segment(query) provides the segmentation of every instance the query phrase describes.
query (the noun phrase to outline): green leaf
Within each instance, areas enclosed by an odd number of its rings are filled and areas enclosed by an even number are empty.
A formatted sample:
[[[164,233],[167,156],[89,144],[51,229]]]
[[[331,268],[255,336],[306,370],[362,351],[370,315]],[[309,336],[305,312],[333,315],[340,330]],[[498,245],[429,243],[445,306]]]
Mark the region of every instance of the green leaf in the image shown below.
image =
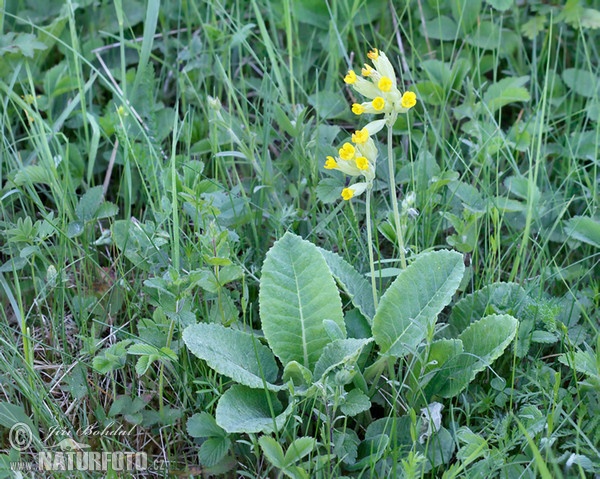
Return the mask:
[[[484,102],[492,113],[504,106],[516,102],[525,102],[530,100],[530,95],[528,91],[524,86],[529,80],[529,76],[524,76],[520,77],[515,77],[505,78],[489,86],[483,97]]]
[[[559,362],[569,367],[573,367],[577,371],[586,375],[587,376],[600,378],[600,366],[593,350],[589,349],[585,351],[580,350],[563,354],[558,357]]]
[[[360,441],[355,431],[351,429],[346,429],[342,432],[337,430],[333,431],[334,452],[339,459],[346,465],[353,465],[356,461],[358,445]]]
[[[565,231],[568,236],[575,239],[594,246],[600,249],[600,222],[590,217],[576,216],[567,220],[565,227]]]
[[[369,339],[347,339],[337,340],[326,346],[315,367],[313,376],[316,380],[320,380],[331,371],[338,366],[352,366],[360,354],[365,345],[372,341],[370,337]]]
[[[296,361],[290,361],[285,365],[282,379],[285,384],[291,380],[295,387],[305,387],[309,386],[312,382],[312,375],[311,371],[300,364]]]
[[[547,17],[544,15],[536,15],[528,20],[528,21],[521,26],[521,31],[524,36],[532,40],[540,33],[546,30]]]
[[[4,401],[0,403],[0,425],[9,429],[13,427],[16,423],[21,423],[26,425],[31,433],[32,437],[39,438],[38,430],[31,419],[25,412],[23,406],[19,405],[15,405]],[[23,433],[25,432],[22,428]]]
[[[595,9],[587,8],[583,9],[583,14],[580,20],[580,24],[582,28],[589,29],[596,29],[600,28],[600,11]]]
[[[317,197],[319,201],[325,204],[328,204],[336,202],[340,200],[343,187],[342,181],[334,178],[325,178],[320,180],[317,186],[316,191]]]
[[[375,314],[375,308],[369,282],[360,274],[354,268],[354,267],[337,254],[318,247],[319,251],[323,256],[332,274],[341,286],[344,291],[350,298],[352,302],[370,322]]]
[[[44,50],[48,47],[43,43],[39,41],[35,35],[27,33],[21,33],[9,32],[3,35],[0,35],[0,57],[8,53],[19,53],[29,58],[33,58],[35,50]]]
[[[388,436],[384,434],[374,436],[364,440],[359,444],[357,452],[358,458],[356,463],[348,467],[349,470],[354,471],[360,470],[376,463],[381,458],[388,448],[390,441]]]
[[[263,388],[265,384],[268,389],[276,391],[283,387],[271,384],[277,380],[278,370],[277,364],[269,348],[261,344],[258,339],[247,333],[227,328],[219,324],[209,324],[199,323],[187,327],[183,333],[183,339],[186,345],[194,355],[205,360],[208,365],[216,371],[231,378],[238,383],[254,388]]]
[[[335,282],[323,257],[316,246],[293,234],[288,232],[268,251],[263,267],[259,295],[260,314],[264,335],[275,354],[284,365],[294,360],[311,370],[320,357],[326,345],[331,342],[326,333],[323,320],[328,319],[334,321],[345,332],[341,301]]]
[[[253,389],[239,385],[234,385],[221,396],[216,409],[216,423],[228,433],[270,433],[283,428],[291,412],[291,406],[282,412],[282,406],[275,394],[264,390]],[[273,405],[273,415],[270,409],[269,404]]]
[[[600,82],[598,81],[598,77],[589,71],[575,68],[570,68],[563,71],[562,76],[564,82],[569,89],[580,95],[588,98],[592,98],[600,94]]]
[[[489,315],[471,325],[457,337],[463,342],[464,353],[455,356],[444,363],[425,388],[427,398],[436,395],[446,398],[454,397],[462,391],[475,378],[476,374],[490,366],[493,361],[499,357],[514,338],[517,330],[518,321],[510,315]]]
[[[21,186],[25,184],[46,184],[50,185],[52,182],[53,172],[47,167],[40,164],[29,165],[22,168],[17,171],[14,178],[14,182],[16,186]]]
[[[441,250],[421,254],[406,269],[401,272],[382,297],[373,321],[373,337],[381,349],[381,353],[399,357],[414,352],[436,320],[439,313],[450,301],[461,281],[465,268],[462,255],[453,251]]]
[[[340,405],[340,409],[346,416],[353,417],[357,415],[370,409],[371,403],[368,396],[358,389],[353,389],[346,394],[345,401]]]
[[[326,92],[322,91],[308,96],[308,102],[317,112],[322,119],[334,119],[345,115],[348,110],[348,105],[344,96],[339,90]]]
[[[261,436],[259,439],[259,443],[264,455],[271,464],[275,467],[279,469],[284,469],[287,464],[285,460],[283,450],[280,444],[273,438],[269,436]]]
[[[292,442],[288,448],[285,454],[284,463],[289,466],[297,462],[309,454],[313,451],[316,445],[316,439],[309,437],[299,437]]]
[[[481,11],[482,4],[482,0],[450,0],[450,5],[454,19],[465,33],[469,33],[476,24]]]
[[[101,205],[104,201],[102,187],[98,186],[90,189],[81,197],[75,211],[78,219],[85,222],[96,218],[96,214]]]
[[[231,440],[227,437],[212,437],[203,442],[198,452],[198,456],[201,464],[207,467],[211,467],[219,463],[227,454],[231,446]]]
[[[473,322],[489,314],[507,314],[518,317],[520,316],[520,312],[530,301],[524,289],[519,285],[515,283],[505,283],[499,282],[487,286],[463,298],[456,303],[452,309],[448,322],[459,333],[465,329]]]
[[[469,35],[465,40],[465,42],[477,48],[491,50],[499,49],[502,47],[503,35],[501,27],[494,23],[488,21],[484,21],[479,24],[478,28]]]
[[[501,11],[505,11],[509,9],[513,6],[514,0],[486,0],[488,4],[489,4],[494,8],[497,10]]]
[[[218,426],[213,416],[206,412],[197,413],[189,418],[186,425],[188,434],[192,437],[196,438],[215,437],[224,437],[226,434],[224,430]]]
[[[425,34],[431,39],[447,41],[452,41],[460,37],[458,30],[458,26],[454,20],[446,16],[440,16],[425,22],[424,26]]]

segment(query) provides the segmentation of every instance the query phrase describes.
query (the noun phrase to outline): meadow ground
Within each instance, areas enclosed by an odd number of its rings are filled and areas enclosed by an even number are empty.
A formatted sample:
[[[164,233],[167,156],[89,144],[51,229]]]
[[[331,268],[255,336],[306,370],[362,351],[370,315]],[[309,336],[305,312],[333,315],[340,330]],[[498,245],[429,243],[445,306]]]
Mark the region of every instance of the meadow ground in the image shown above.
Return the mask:
[[[600,5],[592,0],[471,0],[351,1],[291,0],[121,1],[5,0],[0,3],[0,443],[0,477],[223,477],[576,478],[600,476],[600,217],[599,213],[600,75]]]

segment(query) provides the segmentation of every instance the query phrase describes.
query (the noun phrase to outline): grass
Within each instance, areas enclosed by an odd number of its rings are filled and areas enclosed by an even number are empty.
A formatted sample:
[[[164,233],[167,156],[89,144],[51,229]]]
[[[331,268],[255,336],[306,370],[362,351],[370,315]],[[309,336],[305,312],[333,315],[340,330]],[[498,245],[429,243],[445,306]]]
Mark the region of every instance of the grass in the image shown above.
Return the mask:
[[[49,3],[45,10],[17,0],[0,4],[0,74],[2,143],[0,149],[0,433],[2,477],[14,477],[10,465],[57,443],[49,435],[54,428],[97,451],[144,451],[162,475],[252,477],[588,477],[599,472],[599,286],[598,154],[600,94],[598,36],[592,2],[571,1],[565,6],[534,2],[500,11],[502,2],[413,1],[395,5],[373,1],[338,2],[250,1]],[[338,198],[346,178],[323,168],[325,160],[363,120],[350,114],[350,105],[361,97],[342,81],[349,67],[358,70],[371,47],[385,51],[395,67],[401,88],[417,92],[418,106],[398,118],[392,133],[395,182],[399,205],[414,191],[417,214],[402,217],[408,264],[425,251],[453,249],[463,254],[467,269],[460,288],[417,354],[380,365],[369,386],[371,408],[354,416],[341,411],[349,387],[328,384],[315,396],[297,397],[290,418],[273,435],[288,463],[257,434],[226,433],[213,421],[218,401],[234,383],[191,354],[181,338],[184,328],[195,323],[216,323],[262,336],[258,294],[264,258],[276,239],[291,231],[344,258],[358,271],[368,273],[371,232],[378,288],[383,293],[401,268],[388,181],[388,154],[383,131],[378,137],[379,156],[369,209],[361,196],[346,202]],[[490,298],[484,313],[513,313],[523,330],[503,355],[456,396],[442,400],[441,431],[419,442],[429,422],[419,415],[429,399],[424,378],[419,372],[432,341],[449,335],[447,325],[461,299],[502,282],[517,282],[527,295],[528,307],[505,310]],[[9,442],[13,422],[32,423],[35,434],[31,447],[19,453]],[[348,295],[342,295],[348,331],[363,324]],[[129,435],[86,435],[90,427],[113,431],[121,425]],[[366,368],[377,358],[372,349],[358,361]],[[365,211],[371,210],[372,231],[367,231]],[[316,444],[293,442],[302,436],[316,439]],[[53,477],[73,477],[71,472],[55,472]]]

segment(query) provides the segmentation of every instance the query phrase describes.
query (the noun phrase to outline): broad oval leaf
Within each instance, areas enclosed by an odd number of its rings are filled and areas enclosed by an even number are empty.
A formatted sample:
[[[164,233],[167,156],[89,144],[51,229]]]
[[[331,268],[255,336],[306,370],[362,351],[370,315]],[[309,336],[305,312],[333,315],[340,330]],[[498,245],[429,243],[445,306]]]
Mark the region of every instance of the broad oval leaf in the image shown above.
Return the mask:
[[[499,282],[488,285],[466,296],[460,300],[453,306],[448,322],[451,327],[455,330],[455,334],[458,334],[464,330],[473,322],[489,314],[508,314],[519,318],[521,311],[531,302],[525,290],[518,283],[509,283]]]
[[[458,339],[462,340],[464,352],[446,361],[425,388],[426,396],[430,397],[436,395],[446,398],[456,396],[474,379],[477,373],[487,368],[499,357],[514,338],[516,334],[518,322],[515,318],[506,314],[501,315],[489,315],[472,324],[460,334]]]
[[[323,321],[327,319],[336,322],[345,336],[345,328],[340,297],[332,275],[322,255],[314,245],[289,232],[276,242],[267,254],[263,267],[260,283],[259,303],[263,332],[272,350],[284,365],[291,361],[295,361],[312,370],[326,345],[331,342],[326,332]]]
[[[590,217],[576,216],[567,221],[565,224],[565,231],[568,236],[575,239],[594,246],[600,249],[600,221],[594,219]]]
[[[213,369],[219,373],[229,377],[239,383],[254,388],[262,388],[266,385],[268,389],[276,391],[284,387],[271,384],[277,379],[278,369],[275,359],[269,348],[261,344],[258,339],[245,332],[230,329],[218,324],[209,324],[199,323],[187,327],[183,333],[184,342],[193,354],[202,359]]]
[[[592,98],[600,93],[600,82],[596,75],[587,70],[574,68],[570,68],[563,71],[562,77],[566,85],[575,92],[580,95],[588,98]]]
[[[240,385],[234,385],[223,394],[218,402],[215,415],[217,424],[228,433],[271,433],[283,428],[291,412],[291,406],[282,412],[282,406],[274,393],[259,389],[253,389]],[[273,412],[270,408],[269,404],[273,406]]]
[[[418,256],[413,263],[401,272],[382,297],[373,321],[373,335],[383,354],[401,357],[415,351],[421,341],[426,337],[428,329],[435,323],[437,316],[450,301],[461,281],[465,270],[462,254],[453,251],[441,250],[426,253]]]

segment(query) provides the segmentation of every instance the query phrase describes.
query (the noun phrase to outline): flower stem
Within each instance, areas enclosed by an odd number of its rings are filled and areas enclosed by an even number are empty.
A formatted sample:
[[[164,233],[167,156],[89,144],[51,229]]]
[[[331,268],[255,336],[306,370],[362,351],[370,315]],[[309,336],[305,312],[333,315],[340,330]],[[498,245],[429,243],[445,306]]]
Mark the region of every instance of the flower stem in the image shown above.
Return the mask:
[[[403,234],[400,220],[400,216],[398,206],[398,202],[396,194],[395,175],[392,141],[392,122],[387,127],[388,166],[389,174],[389,184],[390,200],[392,204],[395,227],[400,257],[400,263],[402,268],[405,269],[407,265],[406,261],[404,243]]]
[[[367,188],[366,197],[366,220],[367,226],[368,244],[369,258],[371,278],[371,283],[374,305],[376,311],[378,304],[378,300],[376,284],[376,280],[374,263],[374,259],[373,248],[374,248],[372,232],[371,215],[371,185]]]

